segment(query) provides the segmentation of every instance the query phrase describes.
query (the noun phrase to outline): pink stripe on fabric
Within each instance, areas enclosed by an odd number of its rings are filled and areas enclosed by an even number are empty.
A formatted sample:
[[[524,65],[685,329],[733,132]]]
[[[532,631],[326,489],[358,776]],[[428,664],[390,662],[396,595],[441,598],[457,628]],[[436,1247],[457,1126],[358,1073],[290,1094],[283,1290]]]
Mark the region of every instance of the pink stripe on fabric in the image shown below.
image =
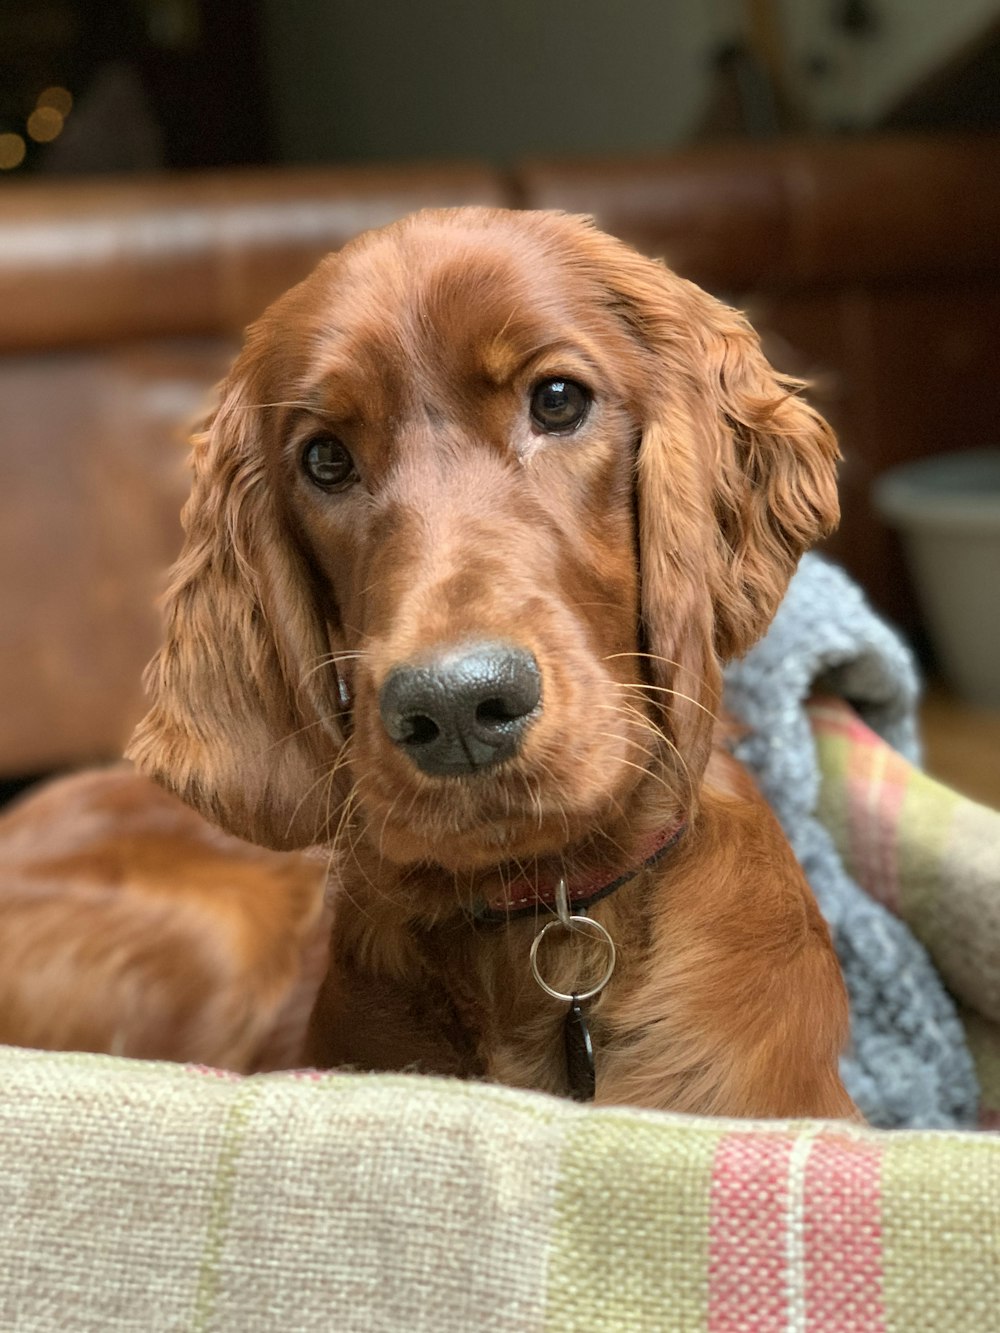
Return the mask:
[[[181,1066],[188,1072],[225,1081],[241,1081],[245,1076],[237,1072],[203,1064],[189,1063]]]
[[[855,876],[867,892],[898,915],[900,911],[900,889],[897,850],[899,824],[906,792],[906,774],[899,771],[894,752],[871,733],[864,737],[858,737],[848,763],[847,774],[853,868]]]
[[[846,736],[852,738],[856,724],[863,725],[854,710],[842,700],[823,697],[810,700],[807,706],[808,715],[813,729],[823,734]]]
[[[910,771],[905,761],[859,718],[851,706],[841,700],[823,697],[809,703],[809,713],[813,729],[819,734],[837,738],[845,746],[843,777],[847,836],[851,872],[867,892],[898,915],[900,911],[900,890],[897,852],[898,834]]]
[[[811,723],[819,733],[837,737],[846,744],[844,775],[850,868],[854,876],[868,893],[898,915],[901,907],[898,858],[898,831],[911,772],[910,765],[860,719],[845,701],[823,698],[809,704]]]
[[[711,1183],[709,1233],[708,1333],[731,1333],[740,1328],[758,1333],[784,1333],[787,1329],[787,1230],[789,1165],[794,1141],[786,1138],[736,1133],[722,1138],[716,1152]]]
[[[809,1333],[846,1333],[856,1330],[866,1333],[883,1333],[886,1327],[883,1288],[881,1213],[881,1149],[873,1144],[834,1138],[822,1138],[815,1140],[805,1167],[804,1231],[806,1328]]]

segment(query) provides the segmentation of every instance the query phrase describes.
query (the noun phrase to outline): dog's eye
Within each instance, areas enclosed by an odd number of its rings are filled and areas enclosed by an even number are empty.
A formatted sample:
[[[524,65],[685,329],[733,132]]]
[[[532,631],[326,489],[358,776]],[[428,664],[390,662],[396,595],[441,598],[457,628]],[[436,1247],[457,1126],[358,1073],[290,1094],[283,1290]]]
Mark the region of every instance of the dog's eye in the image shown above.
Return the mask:
[[[308,440],[303,448],[302,459],[303,467],[310,480],[320,488],[331,490],[345,485],[356,476],[353,459],[341,441],[332,435],[319,435]]]
[[[573,429],[584,419],[591,401],[588,391],[575,381],[559,378],[542,380],[535,387],[531,395],[530,410],[533,420],[547,432],[565,432]]]

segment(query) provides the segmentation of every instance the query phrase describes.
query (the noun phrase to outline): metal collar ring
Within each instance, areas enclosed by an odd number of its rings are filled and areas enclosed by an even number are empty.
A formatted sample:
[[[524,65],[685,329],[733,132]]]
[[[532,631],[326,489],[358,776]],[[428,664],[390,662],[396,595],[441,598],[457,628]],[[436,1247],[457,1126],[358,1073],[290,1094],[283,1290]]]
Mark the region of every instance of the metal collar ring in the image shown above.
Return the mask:
[[[616,963],[616,949],[609,932],[597,921],[585,916],[572,916],[566,922],[560,919],[549,921],[534,938],[530,952],[530,964],[532,975],[541,988],[551,997],[568,1003],[585,1001],[594,997],[604,989],[613,974]],[[556,990],[543,979],[539,970],[537,959],[538,949],[547,932],[556,928],[577,932],[581,931],[601,940],[608,946],[608,962],[605,972],[596,985],[585,991],[567,993]]]

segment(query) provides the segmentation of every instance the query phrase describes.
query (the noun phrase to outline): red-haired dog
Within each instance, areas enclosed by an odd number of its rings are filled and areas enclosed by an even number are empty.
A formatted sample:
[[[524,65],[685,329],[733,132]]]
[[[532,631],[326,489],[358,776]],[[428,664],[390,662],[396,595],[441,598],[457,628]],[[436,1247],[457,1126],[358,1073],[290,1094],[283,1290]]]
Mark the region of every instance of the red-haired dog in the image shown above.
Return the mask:
[[[329,964],[303,1054],[313,1064],[442,1072],[619,1103],[737,1116],[856,1115],[837,1073],[848,1005],[827,929],[786,840],[751,782],[720,743],[721,665],[763,634],[803,550],[836,524],[836,445],[827,425],[765,360],[756,335],[738,313],[580,219],[557,214],[465,209],[422,213],[353,241],[272,306],[250,330],[208,430],[194,445],[195,488],[185,512],[186,541],[167,600],[166,640],[148,674],[153,706],[130,745],[135,764],[227,830],[273,849],[329,846],[339,880]]]

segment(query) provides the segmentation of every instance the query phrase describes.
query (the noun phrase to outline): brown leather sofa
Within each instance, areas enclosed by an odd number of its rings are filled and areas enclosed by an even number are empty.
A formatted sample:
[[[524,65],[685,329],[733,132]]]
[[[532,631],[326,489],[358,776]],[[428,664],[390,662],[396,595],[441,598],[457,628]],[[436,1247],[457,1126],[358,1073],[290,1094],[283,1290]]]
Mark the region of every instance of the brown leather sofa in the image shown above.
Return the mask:
[[[996,440],[1000,406],[995,346],[1000,310],[1000,140],[946,137],[703,149],[638,161],[530,162],[503,173],[478,165],[250,172],[7,185],[0,199],[0,587],[0,778],[114,757],[141,708],[140,672],[157,639],[154,594],[179,542],[177,515],[186,486],[182,436],[226,364],[246,322],[325,253],[358,232],[423,206],[480,203],[590,211],[602,225],[747,308],[776,341],[775,358],[817,378],[817,398],[840,429],[847,459],[843,470],[844,524],[832,547],[889,613],[912,626],[911,604],[894,543],[870,511],[871,477],[900,459]]]

